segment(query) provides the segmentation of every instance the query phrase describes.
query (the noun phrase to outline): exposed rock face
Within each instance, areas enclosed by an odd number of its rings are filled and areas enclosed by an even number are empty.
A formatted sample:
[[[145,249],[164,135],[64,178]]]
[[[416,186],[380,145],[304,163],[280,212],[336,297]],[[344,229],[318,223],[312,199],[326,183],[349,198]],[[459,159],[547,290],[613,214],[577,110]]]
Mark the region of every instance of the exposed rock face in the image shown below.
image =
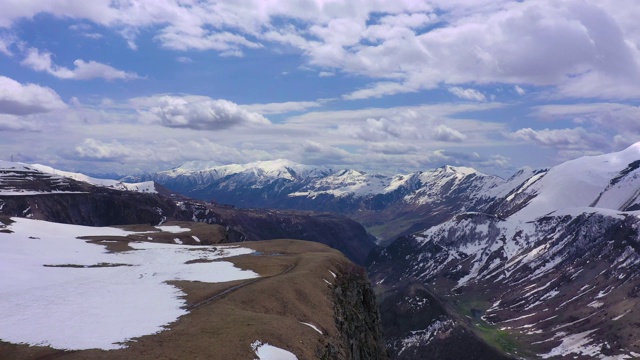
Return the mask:
[[[320,357],[322,359],[351,359],[355,360],[376,359],[382,360],[388,358],[380,324],[380,320],[375,295],[364,269],[356,266],[346,264],[337,272],[333,288],[333,292],[335,319],[336,326],[339,332],[342,351],[338,351],[335,347],[328,346]]]
[[[4,197],[0,194],[0,202],[4,205],[1,211],[5,215],[31,218],[64,223],[93,226],[102,226],[132,224],[158,224],[166,217],[162,214],[170,214],[176,210],[175,204],[167,199],[157,195],[144,194],[95,188],[95,192],[47,194]]]

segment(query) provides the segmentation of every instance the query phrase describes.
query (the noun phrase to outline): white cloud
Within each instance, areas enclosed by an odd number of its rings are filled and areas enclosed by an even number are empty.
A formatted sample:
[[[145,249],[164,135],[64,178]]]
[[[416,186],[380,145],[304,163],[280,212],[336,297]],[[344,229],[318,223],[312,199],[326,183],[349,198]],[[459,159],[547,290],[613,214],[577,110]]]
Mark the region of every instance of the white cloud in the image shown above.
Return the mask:
[[[461,142],[467,138],[467,136],[456,130],[444,125],[438,125],[435,129],[433,136],[433,139],[440,141],[447,142]]]
[[[338,127],[338,132],[345,134],[364,141],[382,141],[394,138],[413,138],[420,135],[420,133],[416,127],[409,122],[396,119],[391,119],[381,118],[377,119],[373,118],[367,118],[364,122],[356,124],[342,125]]]
[[[183,128],[205,130],[219,130],[237,126],[258,126],[271,125],[270,121],[260,114],[246,109],[239,105],[229,101],[220,99],[216,100],[204,97],[193,97],[161,96],[149,98],[137,99],[133,104],[151,104],[151,106],[139,110],[144,118],[157,122],[164,126],[174,128]]]
[[[418,91],[437,87],[503,83],[518,86],[552,86],[559,96],[612,98],[640,98],[640,29],[637,25],[640,9],[633,0],[501,1],[391,1],[339,0],[327,2],[246,0],[242,2],[104,1],[53,3],[45,1],[28,1],[21,6],[4,5],[0,18],[0,26],[9,27],[19,18],[30,18],[39,13],[92,22],[119,32],[134,49],[137,34],[143,29],[155,29],[157,41],[165,48],[176,50],[216,50],[223,56],[241,56],[248,49],[285,45],[298,49],[311,66],[326,74],[340,72],[365,76],[376,81],[368,86],[345,95],[344,99],[359,99]]]
[[[302,151],[300,154],[301,160],[306,164],[333,164],[349,162],[349,159],[353,157],[353,154],[343,149],[333,146],[306,139],[301,145]]]
[[[55,91],[50,88],[41,86],[34,84],[22,84],[10,78],[4,76],[0,76],[0,114],[26,115],[31,114],[47,112],[63,109],[67,106]]]
[[[546,105],[535,107],[532,115],[547,120],[570,120],[583,126],[589,126],[596,127],[593,132],[605,133],[615,129],[618,133],[627,132],[640,133],[640,107],[627,104],[615,103],[578,103],[576,104],[564,104]]]
[[[90,138],[87,138],[80,144],[74,147],[74,155],[82,160],[101,161],[124,161],[132,152],[131,150],[115,140],[107,143],[102,141]]]
[[[11,46],[13,42],[10,38],[3,36],[0,33],[0,53],[1,53],[7,56],[11,56],[12,54],[10,47]]]
[[[38,131],[42,129],[37,124],[19,116],[11,115],[0,114],[0,131]]]
[[[466,89],[459,87],[451,87],[447,90],[457,97],[467,100],[478,101],[486,101],[486,96],[479,91],[474,89]]]
[[[514,90],[518,95],[522,96],[526,94],[526,91],[521,87],[517,85],[514,86]]]
[[[64,79],[85,80],[100,78],[110,81],[113,80],[128,80],[141,78],[136,74],[116,69],[108,65],[92,61],[86,62],[80,59],[74,61],[75,68],[71,69],[54,64],[51,58],[52,54],[48,52],[40,52],[38,49],[30,48],[25,59],[20,63],[37,71],[44,71],[58,78]]]
[[[321,106],[323,104],[319,101],[301,101],[299,102],[286,102],[278,103],[258,104],[242,105],[242,107],[249,111],[258,113],[263,114],[280,114],[285,113],[302,111]]]
[[[211,33],[206,31],[201,28],[178,28],[170,26],[164,29],[157,37],[161,42],[163,46],[169,49],[185,51],[188,50],[197,50],[201,51],[208,50],[219,50],[222,56],[242,56],[242,48],[246,48],[255,49],[263,47],[263,45],[249,40],[243,36],[229,32]]]
[[[331,77],[335,76],[335,73],[332,72],[322,71],[318,73],[318,76],[321,77]]]
[[[344,100],[354,100],[372,98],[379,98],[385,96],[408,92],[413,92],[419,89],[410,87],[405,84],[393,82],[380,82],[366,88],[362,89],[343,95]]]
[[[384,143],[374,143],[369,145],[367,148],[376,153],[380,153],[390,155],[402,155],[412,153],[416,153],[418,150],[417,146],[412,145],[403,143],[395,142],[386,142]]]
[[[509,136],[516,140],[521,140],[548,147],[552,147],[561,149],[578,150],[585,150],[600,147],[606,142],[603,137],[595,134],[591,134],[581,127],[569,129],[548,129],[536,130],[529,128],[524,128],[516,131]]]

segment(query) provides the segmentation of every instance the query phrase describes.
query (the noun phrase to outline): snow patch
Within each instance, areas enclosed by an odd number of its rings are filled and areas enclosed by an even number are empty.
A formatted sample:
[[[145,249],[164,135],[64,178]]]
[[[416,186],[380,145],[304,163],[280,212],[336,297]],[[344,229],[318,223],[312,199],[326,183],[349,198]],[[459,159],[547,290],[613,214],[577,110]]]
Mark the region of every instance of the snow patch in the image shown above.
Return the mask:
[[[297,357],[292,353],[283,349],[273,346],[267,343],[264,343],[258,340],[256,340],[251,346],[253,350],[258,357],[259,358],[255,360],[297,360]]]
[[[314,325],[310,323],[302,322],[300,322],[300,323],[308,326],[312,328],[317,332],[322,335],[323,335],[323,333],[319,328]]]
[[[132,251],[109,253],[103,246],[78,239],[77,236],[125,236],[133,233],[114,228],[96,228],[16,218],[11,218],[14,222],[7,227],[14,233],[0,233],[0,273],[12,275],[0,277],[0,339],[7,342],[46,346],[58,349],[77,350],[99,348],[104,350],[123,348],[130,339],[160,332],[187,312],[184,308],[184,293],[178,288],[166,283],[175,280],[218,282],[255,278],[259,274],[237,268],[231,263],[223,261],[187,263],[191,260],[201,259],[212,260],[234,255],[249,254],[254,250],[237,247],[217,247],[131,242]]]
[[[163,225],[165,226],[158,226],[154,227],[164,232],[174,233],[178,233],[189,232],[190,230],[189,228],[185,228],[178,226],[169,226]]]

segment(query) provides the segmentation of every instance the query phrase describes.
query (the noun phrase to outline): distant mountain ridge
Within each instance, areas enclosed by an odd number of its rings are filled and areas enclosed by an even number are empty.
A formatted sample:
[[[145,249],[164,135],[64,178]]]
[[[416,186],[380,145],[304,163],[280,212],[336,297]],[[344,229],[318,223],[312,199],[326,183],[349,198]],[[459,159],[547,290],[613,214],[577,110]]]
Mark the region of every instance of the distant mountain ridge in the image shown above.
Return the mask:
[[[462,209],[473,209],[488,200],[479,198],[475,194],[499,193],[510,190],[503,187],[506,181],[496,176],[483,174],[471,168],[447,166],[427,171],[389,176],[369,173],[352,169],[336,170],[299,164],[284,160],[278,160],[240,165],[211,166],[207,164],[199,168],[192,163],[167,171],[126,177],[122,180],[130,182],[154,181],[172,190],[190,197],[247,208],[268,208],[328,211],[347,215],[363,223],[370,229],[377,229],[378,239],[387,240],[416,228],[424,227],[424,215],[433,213],[434,208],[440,208],[441,216]]]

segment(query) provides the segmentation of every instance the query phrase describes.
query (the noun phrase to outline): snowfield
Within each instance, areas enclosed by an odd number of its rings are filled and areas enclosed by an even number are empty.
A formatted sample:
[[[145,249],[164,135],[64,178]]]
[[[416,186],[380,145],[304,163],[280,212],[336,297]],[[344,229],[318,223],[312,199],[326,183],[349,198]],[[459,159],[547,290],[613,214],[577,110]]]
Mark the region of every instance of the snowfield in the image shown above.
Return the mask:
[[[250,253],[254,250],[231,246],[191,246],[151,243],[129,243],[134,250],[110,253],[103,246],[75,238],[81,236],[125,236],[131,232],[113,228],[99,228],[62,224],[18,218],[13,218],[14,223],[1,230],[9,230],[14,233],[0,232],[0,328],[0,339],[7,342],[43,346],[68,350],[77,350],[97,348],[106,350],[126,347],[126,342],[134,338],[160,332],[188,311],[183,308],[185,301],[180,297],[185,294],[178,288],[166,283],[175,280],[221,282],[258,277],[257,273],[236,268],[232,263],[223,261],[186,263],[190,260],[213,260]]]

